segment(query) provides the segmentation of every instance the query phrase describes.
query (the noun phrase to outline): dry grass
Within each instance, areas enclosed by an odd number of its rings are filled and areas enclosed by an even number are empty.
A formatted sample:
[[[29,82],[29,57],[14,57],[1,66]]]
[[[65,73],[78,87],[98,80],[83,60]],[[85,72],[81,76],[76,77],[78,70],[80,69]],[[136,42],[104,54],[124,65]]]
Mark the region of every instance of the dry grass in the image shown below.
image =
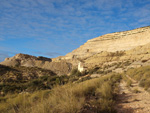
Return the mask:
[[[126,82],[126,86],[128,87],[132,87],[132,81],[127,77],[125,73],[122,75],[123,80]]]
[[[136,80],[137,81],[139,81],[139,86],[144,87],[145,90],[148,90],[150,87],[150,66],[145,66],[143,67],[142,67],[134,69],[130,69],[126,72],[127,74],[128,75],[132,78]]]
[[[75,84],[68,84],[61,86],[57,86],[55,87],[51,90],[45,90],[32,93],[34,94],[24,93],[16,95],[8,95],[8,96],[5,102],[0,102],[0,111],[5,113],[9,112],[10,113],[58,113],[75,113],[80,112],[80,111],[84,106],[87,100],[86,101],[86,97],[97,96],[98,99],[94,102],[98,112],[107,111],[107,113],[112,112],[113,110],[114,103],[113,96],[114,88],[113,88],[119,79],[119,76],[113,75],[107,75],[101,78],[97,78],[79,83]]]
[[[128,79],[127,82],[126,86],[129,87],[133,86],[132,85],[132,81]]]
[[[134,93],[140,93],[140,92],[137,88],[133,89],[132,93],[133,92]]]

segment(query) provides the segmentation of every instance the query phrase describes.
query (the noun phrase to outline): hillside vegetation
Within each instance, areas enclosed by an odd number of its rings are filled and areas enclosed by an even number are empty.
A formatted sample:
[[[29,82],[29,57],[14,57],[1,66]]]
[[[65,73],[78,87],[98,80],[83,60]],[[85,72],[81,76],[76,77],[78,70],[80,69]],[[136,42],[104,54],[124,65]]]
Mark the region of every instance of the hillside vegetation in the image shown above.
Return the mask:
[[[56,84],[60,84],[59,80],[60,81],[61,79],[61,84],[63,84],[68,81],[63,79],[67,78],[66,76],[60,76],[62,77],[56,76],[56,74],[49,70],[47,70],[35,67],[11,67],[0,65],[0,94],[3,95],[7,94],[8,93],[19,93],[23,91],[33,92],[34,91],[44,89],[50,89]]]
[[[24,113],[67,113],[88,112],[104,112],[109,113],[115,112],[114,108],[115,100],[115,94],[117,93],[118,89],[118,84],[120,80],[120,75],[116,74],[110,74],[112,75],[107,75],[103,77],[93,79],[78,83],[69,83],[65,85],[60,86],[56,85],[53,89],[49,90],[40,90],[33,93],[21,92],[23,93],[17,94],[8,94],[0,98],[0,111],[6,113],[4,112],[8,112],[17,113],[15,112]]]
[[[150,66],[146,66],[142,67],[133,69],[130,69],[125,73],[135,80],[139,82],[139,86],[143,87],[146,89],[144,90],[150,91]]]
[[[70,82],[71,83],[76,82],[78,83],[92,78],[88,76],[87,77],[79,78],[87,73],[84,72],[84,73],[79,72],[77,69],[73,69],[70,74],[70,76],[64,75],[59,76],[57,75],[53,72],[49,70],[39,68],[35,67],[21,67],[23,66],[15,67],[11,67],[0,65],[0,95],[5,95],[9,93],[13,94],[15,93],[28,92],[32,92],[40,90],[52,89],[55,85],[63,85]]]

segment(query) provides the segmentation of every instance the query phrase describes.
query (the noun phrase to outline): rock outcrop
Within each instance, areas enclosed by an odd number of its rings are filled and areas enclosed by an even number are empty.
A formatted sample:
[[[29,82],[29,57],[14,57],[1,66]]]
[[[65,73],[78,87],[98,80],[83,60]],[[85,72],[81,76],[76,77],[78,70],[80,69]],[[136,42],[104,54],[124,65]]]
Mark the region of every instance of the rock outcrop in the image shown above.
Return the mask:
[[[33,67],[37,67],[50,70],[54,72],[59,75],[68,74],[70,72],[71,64],[68,63],[64,61],[60,62],[52,62],[52,59],[43,57],[37,57],[25,54],[23,54],[19,53],[21,54],[16,54],[15,56],[10,58],[6,58],[5,61],[1,62],[0,64],[8,66],[18,66]]]

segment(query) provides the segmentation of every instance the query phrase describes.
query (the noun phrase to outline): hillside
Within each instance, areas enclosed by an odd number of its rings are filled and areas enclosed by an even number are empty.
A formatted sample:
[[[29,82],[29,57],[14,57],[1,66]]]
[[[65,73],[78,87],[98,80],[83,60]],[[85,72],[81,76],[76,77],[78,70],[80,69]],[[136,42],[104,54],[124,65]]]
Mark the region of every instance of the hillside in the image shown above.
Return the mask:
[[[65,59],[72,59],[74,57],[81,58],[81,59],[89,57],[95,55],[93,54],[101,53],[103,51],[111,52],[122,51],[130,50],[136,48],[136,47],[145,45],[149,43],[150,43],[150,26],[148,26],[146,27],[139,28],[132,30],[128,31],[118,32],[107,34],[93,39],[89,40],[83,45],[82,45],[78,48],[70,53],[68,53],[65,57]]]
[[[2,93],[2,95],[6,95],[8,93],[18,93],[24,91],[33,91],[37,89],[47,89],[51,88],[54,83],[48,83],[47,80],[48,78],[50,82],[50,80],[53,79],[52,81],[55,81],[58,76],[56,76],[56,74],[49,70],[39,68],[35,67],[10,67],[2,65],[0,65],[0,97]]]
[[[26,81],[41,77],[45,75],[53,76],[56,75],[55,73],[49,70],[39,68],[35,67],[22,67],[24,66],[20,67],[10,67],[2,65],[0,65],[0,81],[20,81],[24,80]]]
[[[145,66],[150,64],[150,26],[146,27],[139,28],[132,30],[128,31],[118,32],[108,34],[89,40],[78,48],[69,53],[65,56],[59,57],[52,60],[56,61],[60,61],[64,60],[68,62],[72,63],[73,67],[77,67],[81,61],[83,70],[88,70],[93,69],[98,67],[101,68],[100,72],[106,72],[111,71],[118,72],[122,72],[132,67],[134,68],[142,66]]]
[[[0,64],[8,66],[18,66],[33,67],[37,67],[45,69],[50,70],[59,75],[63,75],[69,73],[71,66],[72,65],[64,61],[60,62],[52,62],[52,59],[43,57],[37,57],[25,54],[23,54],[19,53],[21,54],[16,54],[16,55],[10,58],[6,58],[5,61],[1,62]]]

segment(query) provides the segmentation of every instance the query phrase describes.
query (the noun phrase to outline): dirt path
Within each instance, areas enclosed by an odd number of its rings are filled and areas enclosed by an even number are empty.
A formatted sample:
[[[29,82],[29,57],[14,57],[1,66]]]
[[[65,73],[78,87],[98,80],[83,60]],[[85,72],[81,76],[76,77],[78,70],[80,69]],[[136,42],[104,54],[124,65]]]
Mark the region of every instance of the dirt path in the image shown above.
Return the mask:
[[[139,87],[137,82],[132,79],[127,75],[127,76],[132,82],[132,87],[128,88],[127,86],[126,88],[126,82],[124,81],[123,80],[120,84],[120,92],[118,96],[117,104],[116,109],[118,112],[119,113],[150,113],[150,94],[143,89],[144,88]]]

